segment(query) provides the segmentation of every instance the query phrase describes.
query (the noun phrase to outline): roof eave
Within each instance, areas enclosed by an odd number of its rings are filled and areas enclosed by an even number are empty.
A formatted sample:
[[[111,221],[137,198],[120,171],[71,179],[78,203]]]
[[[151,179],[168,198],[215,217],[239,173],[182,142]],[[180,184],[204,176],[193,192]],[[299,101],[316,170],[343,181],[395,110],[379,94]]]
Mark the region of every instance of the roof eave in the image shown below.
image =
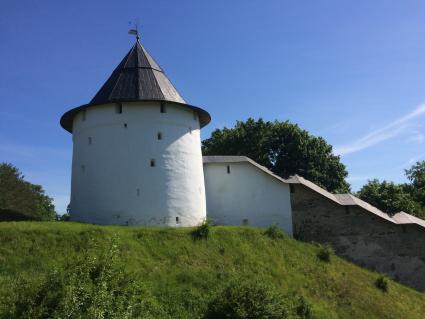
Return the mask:
[[[63,114],[60,120],[60,123],[63,128],[72,134],[73,121],[76,114],[81,111],[93,106],[112,104],[116,103],[131,102],[162,102],[174,104],[186,107],[196,112],[197,112],[199,118],[200,128],[202,128],[210,123],[211,117],[209,113],[203,109],[199,107],[187,104],[174,101],[163,100],[155,99],[145,99],[141,100],[129,99],[122,99],[118,100],[114,100],[106,102],[98,103],[91,103],[82,105],[74,108],[70,110]]]

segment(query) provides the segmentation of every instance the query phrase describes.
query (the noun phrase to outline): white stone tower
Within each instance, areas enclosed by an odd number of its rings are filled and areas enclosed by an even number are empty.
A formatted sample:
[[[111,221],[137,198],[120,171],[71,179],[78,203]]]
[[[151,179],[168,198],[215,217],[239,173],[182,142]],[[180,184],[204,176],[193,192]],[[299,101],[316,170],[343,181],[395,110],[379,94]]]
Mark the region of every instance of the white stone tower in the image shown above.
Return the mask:
[[[82,105],[67,112],[62,116],[60,123],[63,128],[72,133],[73,143],[72,177],[70,210],[71,220],[99,224],[141,225],[148,226],[193,226],[202,222],[206,217],[206,203],[200,139],[200,128],[210,123],[210,115],[203,109],[187,104],[168,79],[162,70],[137,39],[133,46],[89,104]]]

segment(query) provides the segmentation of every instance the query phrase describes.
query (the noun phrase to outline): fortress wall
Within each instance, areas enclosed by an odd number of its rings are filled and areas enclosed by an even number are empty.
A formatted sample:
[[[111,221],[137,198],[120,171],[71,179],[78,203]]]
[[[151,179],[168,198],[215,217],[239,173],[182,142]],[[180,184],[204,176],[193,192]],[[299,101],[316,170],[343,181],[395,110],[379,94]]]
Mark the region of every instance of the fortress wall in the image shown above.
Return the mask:
[[[305,241],[312,241],[320,243],[329,243],[334,247],[336,254],[369,269],[384,273],[400,282],[421,290],[425,290],[425,230],[416,224],[398,225],[393,223],[371,213],[358,206],[343,206],[323,196],[300,184],[294,184],[291,196],[294,235]]]
[[[204,163],[205,182],[207,206],[207,214],[215,223],[225,225],[250,225],[260,227],[267,227],[275,223],[284,230],[287,234],[292,235],[291,205],[289,185],[285,183],[248,162],[233,163],[228,162],[220,163]]]

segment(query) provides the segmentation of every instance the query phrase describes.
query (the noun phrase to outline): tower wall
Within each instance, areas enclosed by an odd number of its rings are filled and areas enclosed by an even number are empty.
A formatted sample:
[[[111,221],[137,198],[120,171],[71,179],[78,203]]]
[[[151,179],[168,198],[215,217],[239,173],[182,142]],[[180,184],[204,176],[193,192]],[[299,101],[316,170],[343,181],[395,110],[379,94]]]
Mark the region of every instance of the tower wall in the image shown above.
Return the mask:
[[[188,108],[171,103],[163,103],[165,113],[161,112],[161,102],[122,102],[122,114],[118,103],[90,107],[76,115],[73,122],[73,151],[71,197],[71,220],[101,224],[141,225],[150,226],[193,226],[202,222],[206,216],[205,192],[201,149],[199,120],[197,114]]]

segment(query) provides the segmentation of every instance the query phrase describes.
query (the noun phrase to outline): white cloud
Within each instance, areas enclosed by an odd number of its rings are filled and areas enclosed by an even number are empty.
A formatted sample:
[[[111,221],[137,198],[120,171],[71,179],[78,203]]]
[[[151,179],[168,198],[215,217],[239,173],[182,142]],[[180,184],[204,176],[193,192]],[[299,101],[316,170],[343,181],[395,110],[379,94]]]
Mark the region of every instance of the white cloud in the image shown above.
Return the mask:
[[[415,109],[411,112],[403,116],[389,124],[381,128],[377,129],[353,142],[346,145],[343,145],[335,148],[335,153],[339,155],[345,155],[359,151],[384,141],[395,137],[401,134],[406,127],[408,127],[409,122],[425,114],[425,104],[422,104]]]

